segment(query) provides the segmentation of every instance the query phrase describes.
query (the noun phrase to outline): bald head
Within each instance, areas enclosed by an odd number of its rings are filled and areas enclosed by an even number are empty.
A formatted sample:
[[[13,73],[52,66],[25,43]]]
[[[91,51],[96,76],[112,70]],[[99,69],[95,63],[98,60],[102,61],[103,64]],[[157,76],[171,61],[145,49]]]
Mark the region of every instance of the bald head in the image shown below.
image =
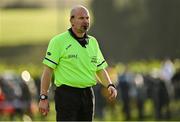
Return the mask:
[[[70,18],[74,18],[78,13],[84,11],[82,12],[86,12],[89,16],[89,12],[87,8],[81,5],[78,5],[74,7],[71,9],[70,16]]]

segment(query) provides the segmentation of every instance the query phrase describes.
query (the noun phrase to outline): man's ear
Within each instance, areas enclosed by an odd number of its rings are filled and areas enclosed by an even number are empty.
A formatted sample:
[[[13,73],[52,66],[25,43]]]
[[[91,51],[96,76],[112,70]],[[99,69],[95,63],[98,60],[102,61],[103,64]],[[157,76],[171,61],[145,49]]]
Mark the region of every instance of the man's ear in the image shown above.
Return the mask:
[[[74,18],[73,15],[70,19],[70,22],[72,26],[74,26],[73,22]]]

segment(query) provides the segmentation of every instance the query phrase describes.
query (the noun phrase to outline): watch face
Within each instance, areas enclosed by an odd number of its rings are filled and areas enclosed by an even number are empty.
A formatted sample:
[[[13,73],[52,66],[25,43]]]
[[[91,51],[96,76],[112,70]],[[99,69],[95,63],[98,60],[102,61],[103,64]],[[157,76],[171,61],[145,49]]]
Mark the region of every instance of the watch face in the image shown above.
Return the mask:
[[[42,95],[41,94],[40,99],[43,100],[47,99],[47,96],[46,95]]]
[[[45,99],[45,95],[41,95],[41,99]]]

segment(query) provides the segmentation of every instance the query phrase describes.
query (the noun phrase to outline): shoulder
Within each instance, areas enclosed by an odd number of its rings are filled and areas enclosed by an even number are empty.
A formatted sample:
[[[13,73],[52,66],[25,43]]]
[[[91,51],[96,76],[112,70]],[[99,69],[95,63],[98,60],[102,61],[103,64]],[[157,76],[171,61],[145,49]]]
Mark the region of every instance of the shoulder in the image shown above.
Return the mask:
[[[94,45],[95,47],[99,48],[99,44],[97,40],[94,36],[88,35],[90,43]]]
[[[59,34],[53,37],[50,41],[48,45],[49,48],[58,49],[59,50],[63,50],[66,45],[67,45],[67,41],[65,41],[69,38],[69,34],[66,30],[66,32]]]
[[[97,41],[97,40],[94,36],[88,35],[88,38],[92,40]]]
[[[62,43],[65,39],[69,37],[69,32],[67,30],[66,32],[59,34],[53,37],[50,41],[50,42],[57,43]]]
[[[88,34],[89,41],[92,43],[97,45],[98,43],[97,39],[93,36],[89,35]]]

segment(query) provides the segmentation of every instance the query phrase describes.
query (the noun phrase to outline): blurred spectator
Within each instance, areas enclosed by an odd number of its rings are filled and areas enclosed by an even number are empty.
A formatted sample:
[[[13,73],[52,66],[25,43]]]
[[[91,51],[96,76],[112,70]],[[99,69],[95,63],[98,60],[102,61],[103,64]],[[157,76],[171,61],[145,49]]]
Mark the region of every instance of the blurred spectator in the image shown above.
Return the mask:
[[[122,101],[123,105],[123,113],[125,114],[125,118],[126,120],[130,120],[131,116],[130,109],[130,87],[133,81],[133,75],[129,70],[127,66],[124,71],[120,76],[119,74],[118,81],[118,85],[117,87],[119,91]]]
[[[155,79],[155,85],[157,85],[153,88],[155,88],[154,91],[154,101],[156,117],[158,119],[165,119],[163,118],[167,119],[170,118],[170,114],[169,105],[170,101],[168,91],[164,81],[158,78],[159,79]],[[165,112],[165,114],[162,113]]]
[[[0,77],[0,121],[3,115],[4,116],[5,115],[11,117],[14,112],[13,106],[7,102],[6,101],[5,95],[2,89],[2,87],[1,82],[2,84],[2,80]]]
[[[176,73],[173,75],[172,80],[173,88],[174,86],[175,99],[179,100],[180,98],[180,68],[178,69],[177,69]]]
[[[166,59],[162,64],[161,71],[160,72],[160,76],[163,80],[168,81],[170,81],[175,72],[174,64],[173,63],[170,59]]]
[[[134,79],[136,86],[137,96],[136,97],[138,112],[138,116],[139,120],[142,120],[144,117],[144,104],[146,96],[146,88],[144,84],[144,79],[142,75],[138,73],[139,74],[136,74]]]
[[[172,98],[174,94],[173,91],[174,91],[173,88],[172,84],[171,79],[173,76],[175,72],[174,64],[173,63],[170,59],[166,59],[162,64],[160,71],[160,76],[159,76],[161,80],[165,82],[165,86],[167,87],[168,93],[170,98]]]
[[[148,76],[148,78],[146,75],[145,80],[146,80],[145,83],[150,84],[146,86],[150,88],[146,88],[150,90],[149,94],[153,101],[154,105],[155,114],[155,118],[159,120],[160,119],[168,119],[170,118],[170,114],[169,105],[170,101],[168,92],[167,88],[165,84],[165,81],[161,80],[163,79],[158,77],[159,76],[159,72],[158,71],[154,72],[153,70],[152,76]],[[148,83],[149,82],[151,83]]]
[[[7,72],[2,75],[2,78],[0,84],[1,90],[4,94],[4,102],[0,106],[3,106],[3,111],[7,112],[4,114],[10,116],[10,120],[15,120],[13,119],[17,116],[19,116],[21,120],[22,119],[24,114],[26,114],[30,116],[32,116],[31,111],[31,95],[29,91],[29,89],[25,82],[18,76],[15,74],[11,72]]]

